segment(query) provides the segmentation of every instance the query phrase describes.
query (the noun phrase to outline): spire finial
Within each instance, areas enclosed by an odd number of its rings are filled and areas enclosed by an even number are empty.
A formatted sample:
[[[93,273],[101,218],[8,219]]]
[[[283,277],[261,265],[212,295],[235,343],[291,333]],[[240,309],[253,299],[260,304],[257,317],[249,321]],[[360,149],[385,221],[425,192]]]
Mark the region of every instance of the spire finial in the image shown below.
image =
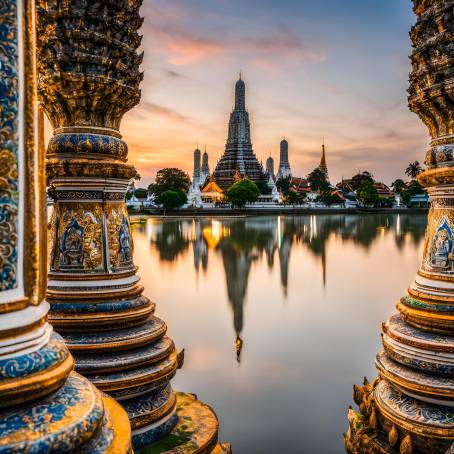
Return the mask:
[[[239,75],[239,80],[242,80],[242,72],[240,68]]]

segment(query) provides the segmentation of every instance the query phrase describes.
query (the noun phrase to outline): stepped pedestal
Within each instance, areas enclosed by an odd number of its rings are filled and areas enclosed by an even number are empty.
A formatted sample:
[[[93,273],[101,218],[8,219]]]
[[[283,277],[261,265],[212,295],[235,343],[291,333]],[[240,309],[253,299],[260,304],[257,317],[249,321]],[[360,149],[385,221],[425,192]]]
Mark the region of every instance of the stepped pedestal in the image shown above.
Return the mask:
[[[72,371],[74,361],[60,336],[54,333],[47,321],[49,305],[43,302],[46,266],[44,245],[46,240],[45,215],[44,167],[42,158],[35,146],[37,112],[36,108],[33,19],[35,10],[33,1],[7,0],[0,5],[0,49],[0,184],[0,453],[42,453],[125,454],[131,453],[131,430],[126,413],[119,404],[104,395],[85,378]]]
[[[217,454],[231,454],[231,448],[229,444],[221,444],[217,442],[217,436],[219,425],[216,415],[210,407],[197,400],[196,396],[192,394],[177,393],[177,413],[179,420],[177,424],[168,437],[143,449],[139,454],[168,453],[178,453]]]
[[[410,77],[409,101],[410,109],[417,113],[428,127],[432,137],[431,147],[426,156],[427,170],[417,178],[427,188],[432,202],[426,233],[423,262],[405,297],[397,303],[398,314],[393,315],[382,327],[383,350],[377,356],[375,364],[380,376],[373,384],[366,383],[361,387],[354,387],[354,399],[359,407],[359,412],[349,409],[349,429],[345,437],[347,451],[354,453],[454,453],[454,181],[454,124],[453,79],[450,70],[449,60],[452,56],[452,20],[453,0],[413,0],[418,20],[410,34],[414,45],[412,57],[413,71]]]

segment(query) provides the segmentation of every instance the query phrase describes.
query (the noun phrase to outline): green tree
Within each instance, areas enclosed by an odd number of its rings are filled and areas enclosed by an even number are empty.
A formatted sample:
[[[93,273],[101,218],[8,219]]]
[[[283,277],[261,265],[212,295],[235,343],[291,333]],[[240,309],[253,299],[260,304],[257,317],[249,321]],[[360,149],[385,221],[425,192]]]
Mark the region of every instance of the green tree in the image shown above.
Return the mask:
[[[421,186],[417,180],[412,180],[408,185],[405,190],[402,191],[400,195],[401,197],[402,202],[406,205],[408,205],[411,199],[414,195],[421,194],[425,194],[426,192],[422,186]]]
[[[262,195],[267,195],[271,194],[272,190],[268,185],[266,181],[262,180],[261,180],[256,183],[259,190]]]
[[[380,207],[392,208],[393,204],[395,203],[395,199],[392,197],[385,197],[379,196],[379,198],[378,203]]]
[[[325,190],[321,192],[319,198],[318,196],[318,200],[328,206],[330,206],[334,204],[342,204],[343,200],[341,199],[337,193],[334,193],[330,190]]]
[[[391,185],[392,188],[395,193],[399,194],[404,190],[406,186],[404,181],[401,179],[396,179]]]
[[[372,182],[368,181],[363,181],[360,185],[356,192],[357,198],[363,205],[368,206],[375,206],[379,201],[379,196],[377,190]]]
[[[134,194],[136,198],[142,198],[142,199],[147,197],[148,195],[148,193],[147,189],[141,188],[139,188],[135,190]]]
[[[329,189],[329,184],[326,178],[326,176],[319,168],[315,168],[312,172],[308,174],[307,179],[311,188],[312,191],[319,191],[321,192]]]
[[[363,182],[368,182],[373,184],[374,183],[374,179],[372,174],[371,173],[367,171],[363,171],[363,172],[357,174],[352,177],[352,189],[355,191],[360,187]]]
[[[285,196],[287,196],[292,186],[291,182],[291,178],[289,177],[285,178],[281,177],[276,181],[276,186],[280,193],[284,195]]]
[[[414,162],[409,163],[408,167],[406,168],[405,173],[409,178],[415,179],[423,170],[419,162],[418,161],[414,161]]]
[[[301,204],[303,204],[304,203],[307,196],[308,195],[304,192],[297,192],[298,199],[298,203]]]
[[[155,183],[150,184],[148,188],[149,192],[157,196],[167,191],[178,191],[187,192],[191,184],[189,176],[187,173],[177,168],[165,168],[158,171],[156,178]]]
[[[155,200],[158,205],[162,205],[165,210],[169,210],[177,208],[183,206],[187,201],[187,197],[185,193],[181,190],[174,191],[172,190],[167,190],[158,195]]]
[[[257,201],[260,195],[260,191],[256,184],[248,178],[246,177],[239,180],[232,185],[228,190],[226,194],[227,200],[231,202],[234,206],[239,207],[244,207],[246,203],[252,203]]]
[[[289,190],[287,194],[285,196],[285,203],[291,205],[293,205],[300,204],[300,200],[297,192],[293,190]]]

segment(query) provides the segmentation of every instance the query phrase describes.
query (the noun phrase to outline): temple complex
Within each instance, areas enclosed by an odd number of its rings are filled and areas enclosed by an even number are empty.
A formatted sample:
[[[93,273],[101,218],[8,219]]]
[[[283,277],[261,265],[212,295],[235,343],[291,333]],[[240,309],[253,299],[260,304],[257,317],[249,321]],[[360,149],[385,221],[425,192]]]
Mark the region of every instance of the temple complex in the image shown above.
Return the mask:
[[[234,176],[238,171],[242,177],[247,177],[255,182],[267,181],[262,167],[255,155],[252,146],[251,139],[249,115],[246,109],[246,86],[240,75],[240,79],[236,82],[235,89],[235,106],[233,111],[230,116],[228,131],[228,136],[225,151],[218,163],[214,172],[214,178],[221,189],[225,191],[234,183]]]
[[[287,140],[283,139],[280,143],[280,155],[279,166],[277,175],[277,179],[284,178],[291,178],[292,175],[290,166],[288,153],[289,149],[289,145]]]
[[[406,295],[397,304],[397,311],[382,327],[383,350],[376,357],[377,379],[371,383],[365,381],[364,386],[354,387],[354,399],[360,411],[350,409],[348,414],[349,428],[345,436],[346,450],[351,453],[454,453],[454,424],[453,413],[454,391],[454,258],[453,250],[454,230],[454,88],[452,72],[452,31],[454,2],[450,0],[413,0],[417,22],[410,32],[413,48],[411,57],[412,71],[410,77],[409,106],[421,119],[428,128],[431,136],[430,148],[426,156],[427,169],[417,179],[428,190],[432,203],[428,218],[422,263]]]
[[[41,1],[37,11],[38,91],[40,100],[53,128],[53,135],[47,149],[47,173],[49,192],[54,204],[48,227],[49,237],[49,266],[47,300],[51,306],[50,321],[63,336],[76,361],[76,370],[84,375],[102,391],[115,398],[125,409],[131,422],[133,447],[138,449],[151,443],[165,443],[166,447],[178,445],[182,452],[210,452],[217,443],[218,422],[212,410],[194,398],[173,392],[170,381],[183,363],[183,357],[167,334],[165,321],[155,316],[155,305],[144,294],[133,258],[134,247],[125,202],[125,194],[131,179],[138,175],[133,166],[127,163],[128,148],[119,131],[123,115],[141,101],[139,85],[144,75],[138,70],[143,57],[137,51],[142,41],[138,31],[143,21],[139,14],[141,0],[107,2],[51,1]],[[193,436],[165,438],[173,431],[183,432],[190,426]],[[196,158],[200,167],[200,152]]]
[[[130,425],[126,413],[119,404],[99,391],[90,381],[73,371],[74,361],[61,337],[55,333],[47,320],[49,304],[44,302],[46,279],[46,204],[44,173],[43,128],[40,128],[40,143],[36,140],[38,132],[38,114],[36,94],[34,3],[27,0],[21,1],[8,0],[0,4],[0,87],[0,294],[0,453],[37,453],[132,454]]]

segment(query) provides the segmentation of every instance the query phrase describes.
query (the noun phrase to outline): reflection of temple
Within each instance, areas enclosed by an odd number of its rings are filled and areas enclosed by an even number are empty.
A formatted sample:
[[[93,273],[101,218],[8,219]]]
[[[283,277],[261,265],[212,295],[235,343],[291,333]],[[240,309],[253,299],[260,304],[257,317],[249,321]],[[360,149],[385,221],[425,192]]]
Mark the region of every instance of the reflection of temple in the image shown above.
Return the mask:
[[[340,215],[262,217],[238,218],[215,220],[204,218],[177,221],[167,220],[161,223],[148,224],[147,229],[150,241],[158,250],[162,261],[171,261],[187,251],[192,243],[194,266],[196,270],[207,269],[210,253],[221,254],[226,278],[227,294],[232,311],[236,338],[235,345],[239,360],[243,346],[242,335],[244,324],[244,302],[247,294],[248,282],[253,261],[265,260],[270,269],[274,269],[276,252],[277,254],[281,286],[286,297],[289,285],[289,267],[291,250],[298,245],[303,246],[320,261],[321,281],[326,286],[327,248],[329,239],[334,235],[367,249],[383,235],[391,234],[400,248],[408,240],[418,245],[424,233],[424,222],[418,217],[407,215]]]
[[[234,328],[236,335],[236,347],[242,347],[243,342],[241,336],[244,324],[243,313],[243,308],[247,290],[248,280],[252,262],[254,257],[250,250],[240,250],[236,249],[235,244],[227,238],[221,241],[219,248],[222,254],[226,278],[227,290],[228,297],[233,313]],[[237,348],[237,359],[239,363],[241,359],[241,348]]]
[[[208,260],[208,249],[207,244],[202,235],[202,223],[200,219],[196,219],[193,221],[194,225],[194,239],[192,243],[194,260],[194,268],[198,271],[201,263],[203,271],[207,270]]]

